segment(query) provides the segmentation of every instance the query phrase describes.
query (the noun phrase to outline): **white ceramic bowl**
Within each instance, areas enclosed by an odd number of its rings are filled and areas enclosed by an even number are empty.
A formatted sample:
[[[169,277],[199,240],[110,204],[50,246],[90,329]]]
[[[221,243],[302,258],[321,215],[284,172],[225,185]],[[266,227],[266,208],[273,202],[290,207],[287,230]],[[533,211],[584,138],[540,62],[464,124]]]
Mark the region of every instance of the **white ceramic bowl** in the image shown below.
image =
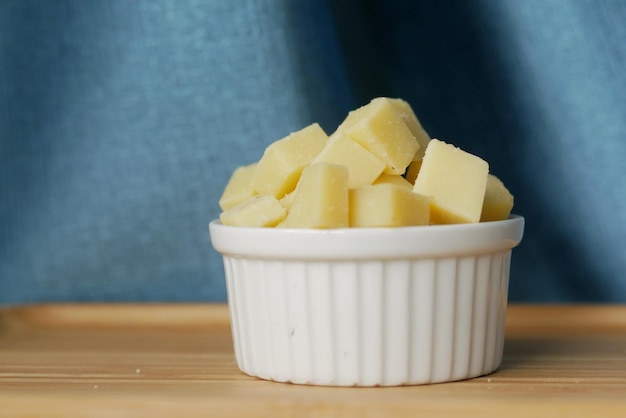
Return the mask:
[[[303,384],[344,386],[385,386],[422,384],[460,380],[487,374],[497,369],[502,359],[511,249],[523,239],[524,218],[513,215],[508,220],[489,223],[388,228],[361,228],[324,230],[230,227],[213,220],[209,226],[213,247],[223,254],[235,352],[239,368],[245,373],[262,379]]]

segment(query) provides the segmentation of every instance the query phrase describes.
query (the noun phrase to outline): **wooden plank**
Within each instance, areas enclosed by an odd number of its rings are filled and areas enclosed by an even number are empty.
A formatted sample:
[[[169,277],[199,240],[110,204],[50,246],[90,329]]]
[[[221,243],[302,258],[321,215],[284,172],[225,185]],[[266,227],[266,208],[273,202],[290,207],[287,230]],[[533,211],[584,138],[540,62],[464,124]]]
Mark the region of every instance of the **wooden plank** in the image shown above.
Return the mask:
[[[505,353],[502,367],[491,375],[455,383],[395,388],[341,388],[301,386],[256,380],[239,372],[233,355],[227,307],[223,305],[83,305],[14,306],[0,311],[0,417],[36,416],[63,417],[123,415],[127,417],[158,416],[237,416],[280,417],[315,416],[449,416],[453,414],[480,417],[626,416],[626,306],[511,306],[508,311]]]
[[[77,328],[86,327],[90,328],[113,327],[117,329],[145,327],[168,328],[212,327],[229,327],[229,314],[226,305],[220,304],[168,304],[146,303],[144,304],[47,304],[18,306],[6,308],[0,312],[0,329],[9,327],[48,328]]]

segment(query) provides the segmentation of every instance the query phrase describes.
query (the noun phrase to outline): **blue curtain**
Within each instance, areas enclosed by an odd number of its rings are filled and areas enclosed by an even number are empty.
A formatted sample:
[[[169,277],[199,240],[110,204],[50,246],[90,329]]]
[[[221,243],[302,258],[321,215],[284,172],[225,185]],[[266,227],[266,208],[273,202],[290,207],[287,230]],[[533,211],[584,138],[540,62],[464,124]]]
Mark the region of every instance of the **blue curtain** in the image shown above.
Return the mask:
[[[526,216],[526,235],[512,259],[510,297],[513,301],[571,301],[626,302],[626,38],[626,2],[619,0],[432,1],[372,0],[365,1],[195,0],[0,0],[0,304],[53,301],[224,301],[226,296],[221,257],[212,249],[206,224],[220,213],[216,202],[234,167],[257,160],[267,144],[316,120],[330,133],[349,111],[376,96],[403,97],[412,104],[428,133],[484,157],[516,197],[515,212]]]

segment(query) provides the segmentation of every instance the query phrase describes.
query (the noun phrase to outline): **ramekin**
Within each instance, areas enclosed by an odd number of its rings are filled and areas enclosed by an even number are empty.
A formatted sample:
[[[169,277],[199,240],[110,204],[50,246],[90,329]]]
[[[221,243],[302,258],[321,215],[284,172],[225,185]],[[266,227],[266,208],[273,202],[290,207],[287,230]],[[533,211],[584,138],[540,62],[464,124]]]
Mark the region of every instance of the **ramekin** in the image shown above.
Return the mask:
[[[524,217],[512,215],[508,220],[473,224],[440,225],[391,228],[297,229],[232,227],[212,221],[209,226],[212,244],[223,256],[235,354],[240,370],[249,375],[268,380],[301,384],[341,386],[383,386],[414,385],[462,380],[491,373],[502,363],[511,251],[523,239]]]

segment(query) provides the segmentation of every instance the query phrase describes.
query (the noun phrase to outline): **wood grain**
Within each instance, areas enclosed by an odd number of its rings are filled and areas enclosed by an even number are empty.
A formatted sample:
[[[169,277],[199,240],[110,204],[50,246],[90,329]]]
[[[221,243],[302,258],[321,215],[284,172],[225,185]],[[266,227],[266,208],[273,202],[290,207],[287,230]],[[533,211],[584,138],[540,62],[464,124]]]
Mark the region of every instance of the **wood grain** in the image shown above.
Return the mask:
[[[533,417],[626,416],[626,306],[546,306],[512,305],[507,312],[507,335],[503,364],[497,372],[487,376],[459,382],[421,386],[389,388],[342,388],[301,386],[257,380],[238,372],[233,353],[226,305],[38,305],[0,309],[0,417],[46,416],[51,417],[111,417],[194,417],[198,416],[315,417],[357,416],[362,417],[404,416]]]

